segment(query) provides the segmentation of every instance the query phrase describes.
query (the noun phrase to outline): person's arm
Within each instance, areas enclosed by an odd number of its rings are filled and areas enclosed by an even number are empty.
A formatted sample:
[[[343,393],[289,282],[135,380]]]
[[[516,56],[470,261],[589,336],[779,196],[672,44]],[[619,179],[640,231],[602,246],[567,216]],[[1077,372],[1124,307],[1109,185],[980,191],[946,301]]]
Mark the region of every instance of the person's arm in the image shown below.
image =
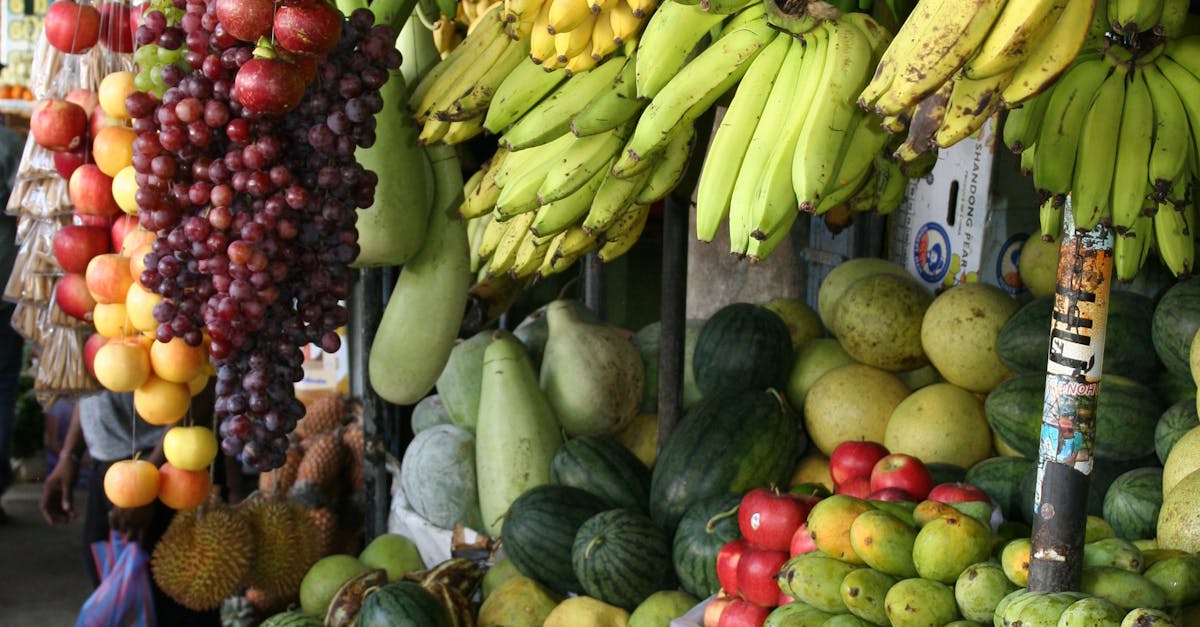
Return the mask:
[[[80,459],[87,448],[83,437],[79,402],[75,402],[70,423],[58,461],[54,469],[45,480],[39,504],[40,510],[49,524],[60,524],[68,522],[74,518],[76,514],[73,505],[73,491],[78,480]]]

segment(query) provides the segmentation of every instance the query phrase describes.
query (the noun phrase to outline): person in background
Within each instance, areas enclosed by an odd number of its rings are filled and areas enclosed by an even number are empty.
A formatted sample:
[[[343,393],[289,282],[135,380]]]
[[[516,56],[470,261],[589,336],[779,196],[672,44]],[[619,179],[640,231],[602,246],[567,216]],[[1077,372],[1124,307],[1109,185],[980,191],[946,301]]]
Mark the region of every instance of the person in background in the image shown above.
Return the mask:
[[[13,303],[0,301],[0,498],[4,495],[12,479],[12,469],[10,457],[12,435],[15,418],[19,378],[23,361],[23,338],[11,325],[11,316],[15,307]],[[20,135],[7,127],[0,124],[0,203],[0,251],[0,291],[4,290],[10,277],[17,252],[16,236],[17,218],[3,212],[12,189],[19,164],[24,142]],[[0,504],[0,526],[8,521],[8,515]]]
[[[162,437],[168,427],[154,427],[135,417],[130,393],[121,394],[105,391],[81,398],[77,403],[58,464],[46,479],[40,503],[42,514],[50,524],[61,524],[72,520],[77,514],[72,494],[79,477],[79,465],[85,451],[91,459],[83,528],[84,561],[94,586],[100,583],[90,549],[91,543],[107,539],[111,529],[138,543],[150,555],[175,514],[159,501],[140,508],[128,509],[113,507],[103,492],[104,473],[115,462],[130,458],[136,453],[157,466],[163,464]],[[171,599],[152,582],[158,624],[173,626],[210,625],[220,624],[216,612],[196,612],[183,607]],[[211,385],[193,401],[193,418],[196,424],[211,424],[212,389]],[[228,459],[220,455],[215,463],[215,483],[223,484]],[[233,498],[240,495],[239,475],[228,486]]]

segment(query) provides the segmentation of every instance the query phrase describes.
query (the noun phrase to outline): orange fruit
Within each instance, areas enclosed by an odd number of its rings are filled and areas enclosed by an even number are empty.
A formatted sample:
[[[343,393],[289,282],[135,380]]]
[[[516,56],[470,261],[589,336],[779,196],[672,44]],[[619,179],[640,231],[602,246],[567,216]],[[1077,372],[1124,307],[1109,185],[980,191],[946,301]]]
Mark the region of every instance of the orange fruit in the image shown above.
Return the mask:
[[[92,151],[94,160],[98,168],[107,176],[114,177],[123,169],[132,165],[133,145],[136,135],[132,129],[124,127],[108,126],[101,129],[93,138]]]
[[[207,353],[203,346],[191,347],[179,336],[166,343],[155,341],[150,350],[151,365],[156,375],[168,381],[185,384],[196,378],[200,374],[204,372],[204,367],[207,362]]]

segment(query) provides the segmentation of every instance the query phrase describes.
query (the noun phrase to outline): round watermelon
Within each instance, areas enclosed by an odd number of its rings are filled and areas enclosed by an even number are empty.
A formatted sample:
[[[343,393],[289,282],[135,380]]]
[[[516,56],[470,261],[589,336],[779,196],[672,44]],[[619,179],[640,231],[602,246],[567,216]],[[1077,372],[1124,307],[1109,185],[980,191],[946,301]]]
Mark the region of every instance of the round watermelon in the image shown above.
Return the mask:
[[[606,509],[604,502],[590,493],[576,487],[553,485],[542,485],[526,491],[511,504],[502,529],[501,539],[507,557],[521,574],[535,580],[560,594],[582,591],[572,569],[571,560],[573,542],[581,525],[594,515]]]
[[[703,499],[687,510],[676,529],[673,541],[673,559],[675,571],[684,590],[700,598],[706,598],[716,593],[720,586],[716,573],[716,562],[719,551],[727,542],[740,536],[737,517],[741,496],[735,492],[713,496]]]
[[[1191,398],[1182,400],[1169,407],[1163,414],[1156,425],[1155,434],[1155,446],[1157,456],[1160,462],[1165,464],[1168,454],[1178,440],[1190,430],[1200,425],[1200,417],[1197,412],[1197,403]]]
[[[358,627],[452,627],[453,624],[448,610],[437,598],[416,583],[399,581],[384,586],[369,594],[363,602],[356,623]]]
[[[626,508],[647,513],[651,478],[650,470],[636,456],[610,436],[584,435],[569,439],[557,450],[550,467],[551,483],[576,487],[587,491],[599,498],[610,508]]]
[[[1162,468],[1148,467],[1131,470],[1117,477],[1109,487],[1103,501],[1103,517],[1112,527],[1119,537],[1131,540],[1150,538],[1155,537],[1158,515],[1163,500],[1162,489]]]
[[[671,556],[671,543],[665,534],[645,515],[631,510],[617,509],[602,512],[585,521],[576,534],[571,553],[571,563],[575,575],[587,595],[605,602],[631,611],[654,592],[672,588],[676,585]]]
[[[704,325],[699,333],[693,358],[694,375],[697,387],[706,398],[719,393],[749,390],[782,389],[793,361],[791,339],[786,324],[778,315],[764,307],[748,303],[733,303],[717,311]]]
[[[1158,303],[1154,313],[1152,324],[1152,336],[1154,349],[1168,371],[1181,376],[1190,376],[1189,357],[1190,343],[1200,329],[1200,276],[1178,283],[1166,291]]]

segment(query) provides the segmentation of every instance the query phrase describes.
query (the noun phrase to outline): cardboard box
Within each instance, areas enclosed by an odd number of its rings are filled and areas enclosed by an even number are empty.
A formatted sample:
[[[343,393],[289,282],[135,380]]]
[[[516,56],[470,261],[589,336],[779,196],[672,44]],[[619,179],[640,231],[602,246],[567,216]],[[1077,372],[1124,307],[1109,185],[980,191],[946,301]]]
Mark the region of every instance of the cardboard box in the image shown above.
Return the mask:
[[[1017,262],[1024,240],[1039,232],[1037,199],[1030,179],[1020,174],[1017,160],[999,140],[996,118],[992,118],[976,135],[938,153],[938,161],[928,176],[910,182],[907,201],[892,215],[888,258],[905,266],[914,277],[934,291],[965,282],[983,282],[1001,287],[1018,298],[1029,298],[1017,272]]]

